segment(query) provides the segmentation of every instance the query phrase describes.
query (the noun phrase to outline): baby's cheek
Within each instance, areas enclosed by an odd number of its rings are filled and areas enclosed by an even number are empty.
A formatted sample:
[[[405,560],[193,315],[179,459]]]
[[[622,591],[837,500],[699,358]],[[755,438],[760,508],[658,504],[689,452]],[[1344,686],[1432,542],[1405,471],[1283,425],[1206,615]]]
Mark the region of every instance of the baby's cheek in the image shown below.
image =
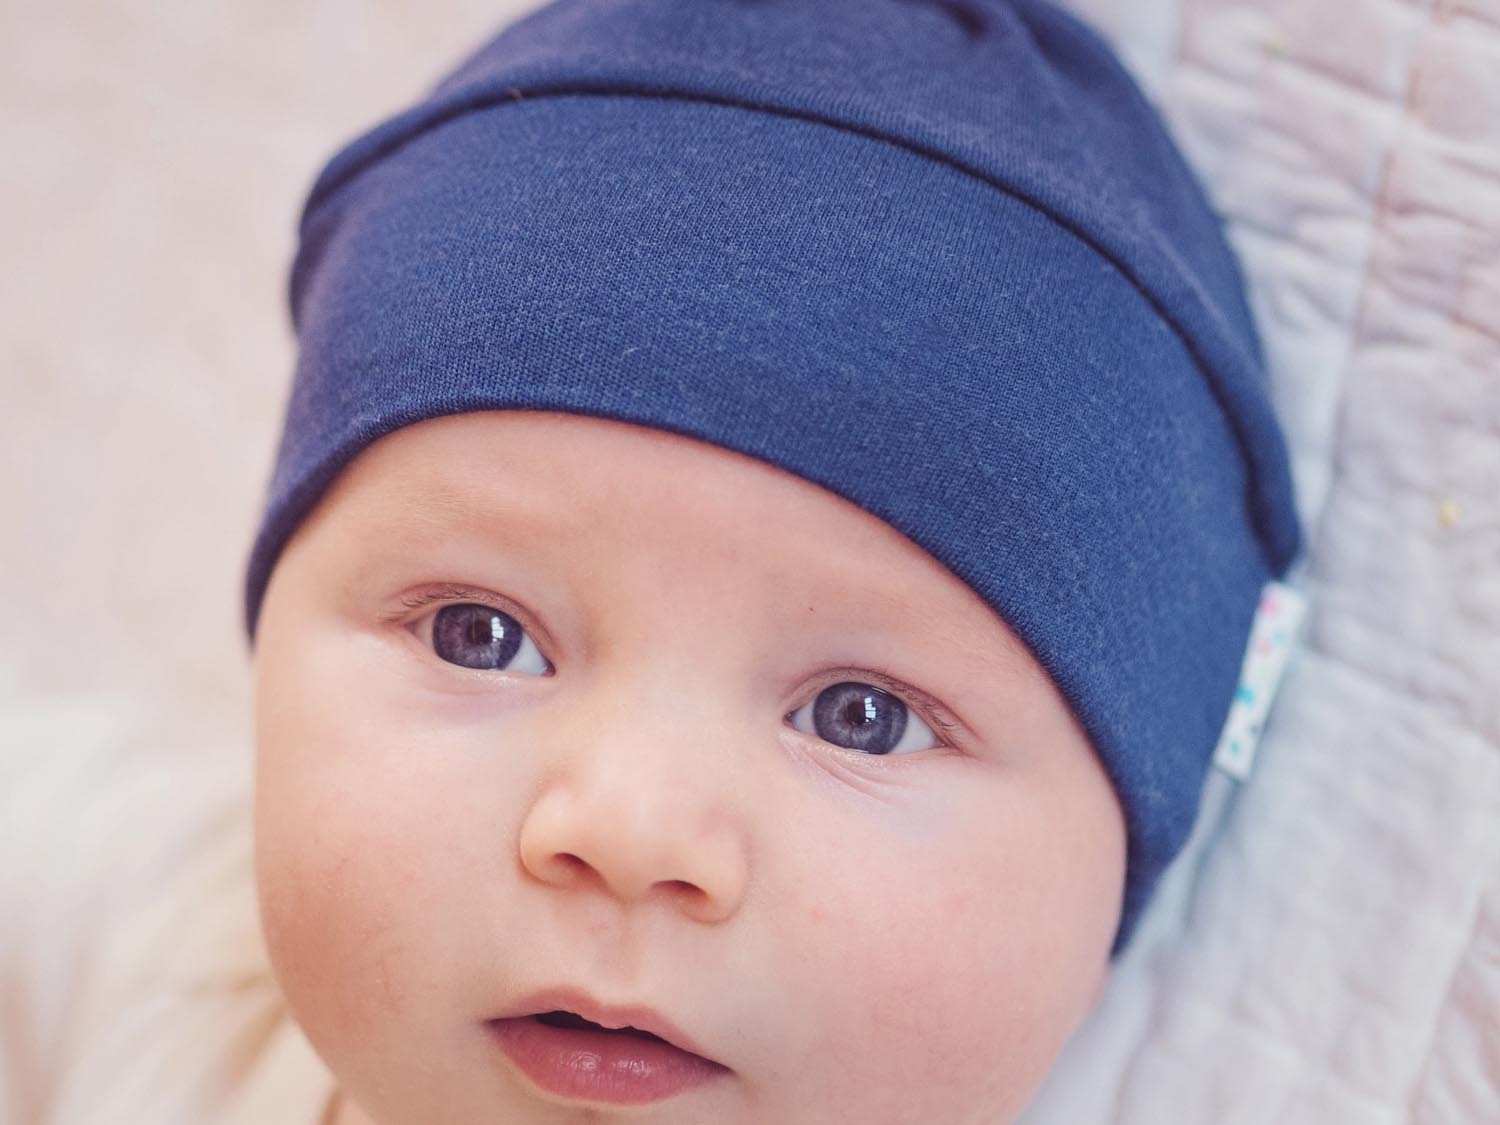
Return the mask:
[[[1069,1023],[1073,990],[1059,976],[1068,943],[1053,944],[1052,932],[1067,921],[1048,900],[1046,865],[1029,865],[1020,857],[1006,858],[1003,843],[976,834],[970,847],[909,852],[900,862],[875,865],[835,899],[825,899],[807,910],[806,942],[814,951],[803,1016],[819,1028],[829,1102],[866,1106],[872,1121],[959,1120],[979,1106],[997,1121],[1019,1111],[1050,1064]]]
[[[440,859],[452,850],[437,838],[433,808],[446,808],[443,785],[415,763],[440,755],[424,755],[420,735],[405,728],[375,699],[316,662],[269,669],[257,732],[256,827],[257,878],[265,936],[276,976],[299,1021],[308,1030],[359,1027],[371,1035],[410,1016],[430,992],[422,966],[445,963],[437,951],[420,947],[442,928]],[[303,683],[319,684],[317,692],[303,690]]]
[[[861,1030],[844,1038],[845,1069],[852,1074],[878,1069],[888,1083],[895,1076],[902,1085],[970,1092],[1017,1059],[1009,1041],[1015,1029],[1012,1014],[1031,1006],[1026,974],[1005,971],[1014,954],[1003,930],[967,909],[962,892],[909,899],[906,912],[871,920],[865,931],[876,939],[850,965],[848,999],[866,1007],[864,1024],[852,1018],[843,1025]]]
[[[413,945],[421,936],[412,925],[413,913],[421,911],[422,879],[410,866],[410,849],[397,848],[390,822],[362,816],[325,816],[313,821],[284,819],[258,832],[257,867],[263,924],[274,971],[299,1021],[313,1038],[337,1036],[354,1027],[364,1034],[377,1033],[382,1024],[396,1025],[405,1018],[422,987],[423,951]]]

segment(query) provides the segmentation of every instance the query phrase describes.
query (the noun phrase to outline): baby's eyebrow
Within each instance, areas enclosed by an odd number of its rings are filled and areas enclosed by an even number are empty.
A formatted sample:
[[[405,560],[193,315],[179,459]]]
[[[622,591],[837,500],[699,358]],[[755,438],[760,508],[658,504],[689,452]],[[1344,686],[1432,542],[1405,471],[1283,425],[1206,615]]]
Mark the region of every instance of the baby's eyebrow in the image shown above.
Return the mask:
[[[375,542],[397,544],[432,544],[459,536],[499,547],[522,541],[560,541],[588,535],[587,524],[569,516],[558,506],[523,488],[475,489],[470,482],[415,481],[392,511],[381,513],[371,531]],[[1008,623],[1004,623],[989,606],[977,602],[971,610],[945,610],[940,628],[950,646],[980,666],[987,675],[1001,682],[1035,676],[1039,670],[1035,656]],[[929,608],[914,605],[909,587],[884,587],[868,590],[856,612],[888,623],[893,633],[932,632],[933,624]],[[840,601],[848,601],[849,591],[842,587]],[[981,632],[996,643],[979,640]]]
[[[512,552],[518,543],[567,542],[577,539],[577,525],[546,505],[520,503],[508,504],[491,497],[477,502],[472,492],[429,488],[421,482],[402,481],[395,489],[363,496],[352,507],[342,533],[349,553],[346,580],[352,587],[375,581],[394,567],[407,567],[424,556],[436,557],[446,549],[464,542],[479,550],[500,555]]]
[[[938,645],[961,665],[967,665],[978,671],[978,681],[985,683],[1012,683],[1034,677],[1037,671],[1036,658],[1009,626],[1004,623],[987,606],[982,612],[959,609],[945,611],[935,630],[930,623],[924,630],[920,622],[923,614],[911,609],[892,622],[896,631],[906,636],[919,629],[934,637]]]
[[[576,535],[580,529],[578,522],[569,518],[555,505],[545,502],[523,489],[483,491],[446,484],[418,484],[404,490],[399,502],[393,505],[393,514],[382,511],[378,517],[379,531],[421,535],[448,534],[461,531],[500,541],[513,537],[516,531],[543,532],[550,536]]]

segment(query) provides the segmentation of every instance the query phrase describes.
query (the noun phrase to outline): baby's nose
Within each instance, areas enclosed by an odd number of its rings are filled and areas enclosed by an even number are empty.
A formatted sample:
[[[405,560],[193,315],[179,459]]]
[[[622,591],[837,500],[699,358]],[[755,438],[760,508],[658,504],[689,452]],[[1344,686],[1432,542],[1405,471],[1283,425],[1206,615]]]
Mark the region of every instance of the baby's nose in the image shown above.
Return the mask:
[[[748,880],[747,849],[743,825],[730,800],[726,785],[715,784],[702,765],[677,775],[659,758],[648,763],[630,761],[630,747],[601,745],[547,783],[525,813],[518,845],[523,866],[535,879],[559,889],[598,889],[628,904],[660,899],[697,921],[716,922],[728,918],[739,908]]]

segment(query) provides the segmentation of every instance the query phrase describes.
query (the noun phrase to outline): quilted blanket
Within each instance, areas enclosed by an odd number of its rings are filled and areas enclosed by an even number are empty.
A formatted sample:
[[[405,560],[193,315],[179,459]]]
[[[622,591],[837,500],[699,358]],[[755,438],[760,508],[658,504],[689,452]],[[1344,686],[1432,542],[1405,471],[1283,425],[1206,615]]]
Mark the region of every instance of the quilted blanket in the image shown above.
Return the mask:
[[[1166,115],[1224,217],[1247,270],[1271,362],[1277,404],[1289,434],[1309,549],[1302,583],[1310,613],[1248,782],[1213,778],[1192,840],[1096,1014],[1073,1041],[1025,1119],[1028,1125],[1207,1123],[1218,1125],[1474,1125],[1500,1122],[1500,0],[1162,0],[1150,3],[1073,0],[1069,6],[1107,33]]]

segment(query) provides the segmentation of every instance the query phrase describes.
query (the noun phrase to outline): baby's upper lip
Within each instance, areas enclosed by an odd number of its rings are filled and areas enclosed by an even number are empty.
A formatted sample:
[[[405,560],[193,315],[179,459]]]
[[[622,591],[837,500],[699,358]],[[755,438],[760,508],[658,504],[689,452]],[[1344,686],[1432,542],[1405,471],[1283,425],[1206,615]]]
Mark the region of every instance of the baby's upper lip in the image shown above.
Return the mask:
[[[607,1004],[576,988],[558,987],[545,989],[526,996],[494,1019],[519,1019],[555,1011],[570,1012],[608,1029],[632,1028],[653,1035],[682,1050],[717,1063],[701,1046],[664,1015],[647,1006],[634,1004]]]

